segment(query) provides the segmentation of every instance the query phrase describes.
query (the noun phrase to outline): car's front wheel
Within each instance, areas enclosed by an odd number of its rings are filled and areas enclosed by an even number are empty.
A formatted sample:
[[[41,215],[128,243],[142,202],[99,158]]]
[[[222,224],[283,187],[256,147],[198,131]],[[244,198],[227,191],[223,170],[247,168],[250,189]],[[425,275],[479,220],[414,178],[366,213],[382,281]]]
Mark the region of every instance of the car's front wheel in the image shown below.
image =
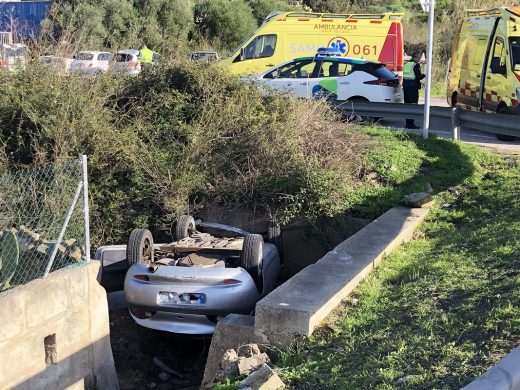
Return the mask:
[[[249,234],[244,237],[243,247],[241,252],[240,263],[241,267],[245,269],[250,274],[256,285],[259,292],[262,292],[263,286],[262,261],[263,257],[263,239],[261,235],[257,234]]]
[[[127,255],[127,261],[130,266],[135,264],[140,263],[148,264],[154,261],[153,237],[150,231],[146,229],[134,229],[131,233],[128,241],[126,253]]]

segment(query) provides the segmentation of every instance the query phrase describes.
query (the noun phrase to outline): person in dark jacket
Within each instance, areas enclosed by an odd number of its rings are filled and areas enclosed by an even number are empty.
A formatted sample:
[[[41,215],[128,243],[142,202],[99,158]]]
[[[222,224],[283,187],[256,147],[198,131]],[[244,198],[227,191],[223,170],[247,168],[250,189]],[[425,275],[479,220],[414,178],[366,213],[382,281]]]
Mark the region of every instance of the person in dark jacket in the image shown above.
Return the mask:
[[[425,78],[425,75],[421,73],[421,70],[419,62],[421,57],[420,53],[417,52],[412,54],[412,60],[406,63],[404,67],[403,79],[404,103],[417,104],[419,99],[419,91],[421,87],[421,80]],[[406,119],[406,129],[417,129],[420,128],[414,124],[414,119]]]

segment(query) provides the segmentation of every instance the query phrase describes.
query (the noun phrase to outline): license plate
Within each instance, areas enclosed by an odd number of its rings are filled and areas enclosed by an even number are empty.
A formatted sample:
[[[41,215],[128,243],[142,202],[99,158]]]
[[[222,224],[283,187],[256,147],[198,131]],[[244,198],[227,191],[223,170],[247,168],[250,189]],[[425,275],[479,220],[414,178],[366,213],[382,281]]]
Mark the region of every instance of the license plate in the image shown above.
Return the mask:
[[[161,305],[202,305],[206,303],[206,295],[202,293],[179,293],[175,292],[161,291],[158,295],[158,304]]]

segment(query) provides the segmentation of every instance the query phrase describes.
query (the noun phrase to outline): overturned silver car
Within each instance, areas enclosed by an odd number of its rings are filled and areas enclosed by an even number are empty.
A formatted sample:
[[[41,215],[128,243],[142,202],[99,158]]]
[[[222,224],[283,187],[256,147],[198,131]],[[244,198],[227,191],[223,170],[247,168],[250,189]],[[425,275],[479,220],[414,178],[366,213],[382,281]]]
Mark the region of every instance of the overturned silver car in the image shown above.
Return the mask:
[[[231,313],[249,314],[253,312],[256,302],[274,288],[280,267],[280,256],[277,247],[280,243],[279,230],[275,225],[269,227],[267,235],[269,242],[265,242],[262,235],[249,233],[240,229],[221,224],[202,222],[195,224],[193,217],[185,215],[179,218],[173,234],[175,241],[168,244],[154,244],[152,234],[147,229],[136,229],[132,231],[126,248],[126,257],[130,267],[126,274],[124,285],[125,297],[132,317],[141,325],[153,329],[186,334],[212,334],[218,320]],[[122,246],[103,247],[107,253],[111,250],[123,250]]]

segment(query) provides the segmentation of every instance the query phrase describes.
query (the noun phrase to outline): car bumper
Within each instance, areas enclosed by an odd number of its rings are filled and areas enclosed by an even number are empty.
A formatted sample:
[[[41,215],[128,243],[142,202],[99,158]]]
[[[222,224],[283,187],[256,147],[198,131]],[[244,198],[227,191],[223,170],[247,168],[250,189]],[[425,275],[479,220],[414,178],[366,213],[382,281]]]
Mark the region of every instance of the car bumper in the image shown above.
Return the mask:
[[[213,334],[215,329],[216,323],[208,319],[205,315],[187,314],[164,312],[158,311],[150,317],[145,319],[138,318],[130,312],[131,316],[139,325],[156,330],[182,334],[207,335]]]

